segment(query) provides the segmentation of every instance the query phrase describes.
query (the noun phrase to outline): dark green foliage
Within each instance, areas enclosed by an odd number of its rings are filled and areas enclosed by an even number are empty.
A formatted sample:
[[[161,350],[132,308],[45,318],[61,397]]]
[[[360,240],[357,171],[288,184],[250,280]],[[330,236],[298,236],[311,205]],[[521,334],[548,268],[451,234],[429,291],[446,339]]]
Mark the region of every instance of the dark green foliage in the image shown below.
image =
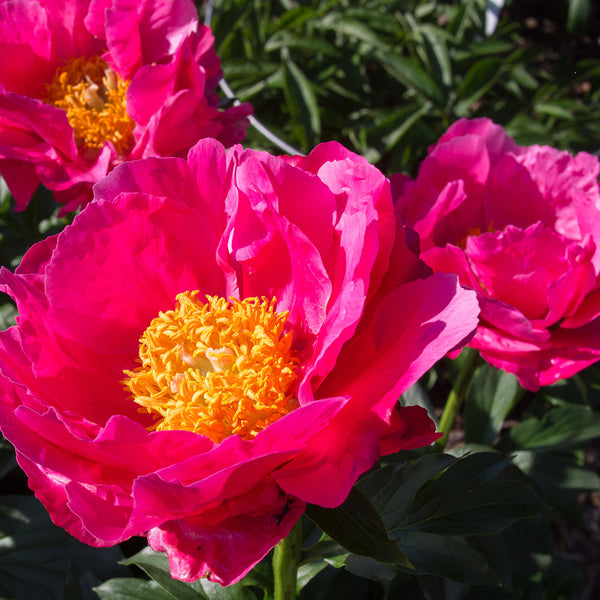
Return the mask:
[[[223,0],[215,3],[212,25],[225,76],[239,99],[253,103],[256,117],[281,138],[307,153],[320,141],[338,140],[390,174],[402,171],[414,175],[428,148],[457,118],[487,116],[504,126],[519,144],[546,144],[573,151],[600,151],[600,57],[592,39],[599,37],[598,9],[591,0],[551,0],[535,2],[508,2],[494,34],[485,37],[485,0]],[[594,367],[534,394],[523,392],[514,377],[484,364],[477,368],[464,405],[461,443],[445,455],[428,449],[392,455],[363,477],[342,506],[331,510],[311,505],[303,519],[303,549],[297,588],[300,600],[572,600],[586,588],[586,574],[563,550],[558,535],[564,528],[585,528],[580,495],[600,488],[599,475],[586,465],[584,449],[600,439],[600,369]],[[166,557],[135,544],[116,549],[93,549],[83,545],[52,524],[40,504],[30,495],[9,443],[0,438],[0,597],[4,599],[127,600],[269,600],[273,586],[269,555],[239,583],[226,589],[206,581],[185,583],[171,580]],[[61,230],[73,217],[58,217],[58,207],[47,190],[40,188],[26,210],[16,214],[13,201],[0,179],[0,265],[14,269],[32,244]],[[412,397],[440,407],[456,374],[456,362],[441,361],[412,392]],[[14,324],[15,308],[7,297],[0,296],[0,329]],[[251,128],[244,146],[281,152]]]
[[[305,153],[318,141],[337,139],[380,166],[387,173],[403,171],[413,174],[429,145],[435,142],[448,126],[460,117],[486,116],[505,126],[520,144],[543,143],[573,150],[596,151],[600,146],[600,60],[566,53],[556,56],[552,49],[532,38],[524,22],[501,19],[498,28],[489,38],[484,35],[485,3],[481,0],[458,2],[380,1],[301,2],[229,0],[219,4],[213,19],[219,53],[224,61],[225,77],[240,99],[253,102],[258,119]],[[270,147],[263,137],[252,131],[245,143],[252,147]],[[571,0],[571,13],[579,16],[569,22],[581,22],[585,2]]]
[[[23,599],[43,598],[49,600],[66,598],[87,600],[95,597],[91,590],[92,586],[107,578],[126,574],[126,570],[116,563],[122,556],[118,547],[103,549],[94,549],[79,542],[51,522],[46,511],[34,497],[22,495],[1,495],[0,500],[0,597],[8,599]]]

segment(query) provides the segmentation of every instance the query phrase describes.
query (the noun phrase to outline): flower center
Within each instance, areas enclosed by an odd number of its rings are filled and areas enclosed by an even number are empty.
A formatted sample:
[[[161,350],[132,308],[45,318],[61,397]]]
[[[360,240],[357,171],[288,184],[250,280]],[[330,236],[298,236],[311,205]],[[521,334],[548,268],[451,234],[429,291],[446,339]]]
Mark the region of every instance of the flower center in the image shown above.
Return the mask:
[[[291,350],[292,332],[282,334],[288,314],[274,311],[276,299],[248,298],[241,301],[207,296],[207,303],[203,304],[196,297],[197,291],[178,294],[176,309],[160,313],[141,336],[139,353],[141,366],[132,371],[124,371],[127,376],[123,383],[133,396],[133,400],[158,419],[150,430],[190,430],[207,436],[216,443],[236,433],[245,439],[251,439],[270,424],[298,407],[298,401],[290,391],[296,381],[297,355]]]
[[[79,57],[71,60],[63,67],[57,69],[51,83],[47,84],[47,93],[46,102],[58,108],[66,111],[69,122],[73,128],[77,145],[81,147],[101,149],[105,141],[111,141],[121,155],[127,153],[133,145],[133,133],[134,123],[128,115],[126,108],[126,93],[130,81],[123,81],[100,57],[86,58]]]
[[[457,240],[456,245],[465,251],[466,248],[467,240],[469,237],[482,235],[484,233],[494,233],[498,231],[495,227],[492,220],[487,228],[484,232],[481,227],[470,228],[464,236]]]

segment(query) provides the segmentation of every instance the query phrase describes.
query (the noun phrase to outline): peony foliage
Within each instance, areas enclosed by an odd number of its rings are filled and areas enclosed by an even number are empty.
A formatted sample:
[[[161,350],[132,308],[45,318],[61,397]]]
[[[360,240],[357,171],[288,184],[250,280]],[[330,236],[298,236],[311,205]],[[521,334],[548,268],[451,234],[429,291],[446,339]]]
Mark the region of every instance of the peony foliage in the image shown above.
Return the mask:
[[[549,5],[533,16],[525,4],[505,3],[499,20],[489,19],[483,2],[270,3],[94,0],[60,4],[45,0],[1,0],[0,36],[0,286],[0,479],[0,596],[8,598],[264,599],[463,598],[467,600],[595,597],[597,450],[600,426],[597,323],[599,172],[598,62],[590,51],[596,21],[580,21],[577,41],[563,31],[566,18]],[[559,56],[530,44],[548,35],[547,48],[571,48]]]

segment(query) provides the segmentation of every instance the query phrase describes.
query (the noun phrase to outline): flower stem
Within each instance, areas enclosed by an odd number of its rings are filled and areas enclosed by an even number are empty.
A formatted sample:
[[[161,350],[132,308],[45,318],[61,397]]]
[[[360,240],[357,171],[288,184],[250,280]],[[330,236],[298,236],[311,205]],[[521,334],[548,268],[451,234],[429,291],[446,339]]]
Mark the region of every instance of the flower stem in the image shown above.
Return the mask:
[[[446,445],[450,431],[452,430],[457,415],[478,363],[479,353],[470,347],[466,347],[463,351],[465,354],[464,361],[458,376],[449,394],[440,419],[438,430],[443,432],[443,436],[435,442],[435,446],[439,451],[443,451]]]
[[[296,590],[297,570],[301,555],[302,538],[301,523],[301,519],[298,520],[286,538],[282,539],[275,548],[273,558],[274,590],[274,600],[294,600],[296,597]]]

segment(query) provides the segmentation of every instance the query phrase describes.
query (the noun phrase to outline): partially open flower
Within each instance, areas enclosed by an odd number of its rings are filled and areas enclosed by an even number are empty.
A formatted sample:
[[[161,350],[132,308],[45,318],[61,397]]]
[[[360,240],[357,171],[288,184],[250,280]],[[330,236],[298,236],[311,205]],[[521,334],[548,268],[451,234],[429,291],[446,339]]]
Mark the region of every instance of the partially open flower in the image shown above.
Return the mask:
[[[153,158],[121,164],[94,187],[95,198],[63,232],[32,247],[14,274],[4,269],[0,275],[1,287],[15,298],[19,310],[18,325],[0,333],[0,428],[13,445],[31,486],[56,522],[85,543],[109,546],[135,535],[146,535],[152,548],[168,552],[173,576],[187,581],[203,576],[227,584],[238,580],[288,532],[310,502],[333,508],[343,502],[355,482],[382,454],[429,444],[438,437],[426,412],[418,407],[400,407],[398,399],[426,370],[475,331],[478,310],[475,294],[460,287],[455,275],[432,274],[406,243],[413,238],[394,219],[389,180],[365,160],[334,143],[320,145],[307,157],[280,158],[235,147],[228,152],[215,140],[202,140],[191,150],[187,159]]]
[[[212,32],[200,23],[192,0],[145,0],[133,3],[120,0],[80,0],[64,3],[35,0],[0,0],[0,19],[0,170],[15,198],[18,209],[24,209],[40,182],[55,192],[55,198],[70,210],[87,203],[92,197],[92,185],[120,162],[151,156],[183,156],[202,137],[215,137],[228,146],[244,139],[251,107],[247,104],[219,111],[215,88],[221,76],[220,63],[214,52]]]
[[[422,259],[436,271],[457,273],[462,283],[477,291],[482,311],[477,333],[469,345],[479,350],[483,358],[493,365],[516,375],[524,387],[532,390],[570,376],[600,359],[600,187],[598,181],[600,163],[597,158],[584,152],[574,155],[546,146],[520,147],[497,125],[486,119],[462,119],[449,128],[422,163],[417,178],[413,181],[401,176],[396,179],[398,190],[398,209],[406,226],[414,228],[421,237]]]

